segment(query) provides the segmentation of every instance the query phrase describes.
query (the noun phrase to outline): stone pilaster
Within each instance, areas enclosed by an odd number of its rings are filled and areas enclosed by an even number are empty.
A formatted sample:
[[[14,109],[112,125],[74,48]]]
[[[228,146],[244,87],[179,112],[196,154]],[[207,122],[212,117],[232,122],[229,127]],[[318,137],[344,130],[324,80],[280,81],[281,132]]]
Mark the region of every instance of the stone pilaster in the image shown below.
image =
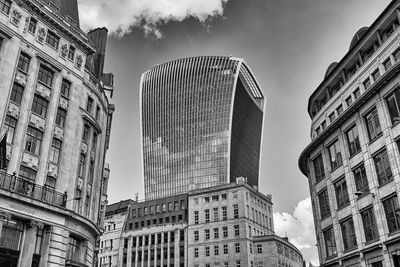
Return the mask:
[[[22,256],[19,263],[19,267],[31,267],[34,252],[36,243],[36,235],[38,230],[43,228],[44,227],[43,223],[37,221],[31,220],[27,226],[27,227],[24,240],[22,247],[21,254]]]

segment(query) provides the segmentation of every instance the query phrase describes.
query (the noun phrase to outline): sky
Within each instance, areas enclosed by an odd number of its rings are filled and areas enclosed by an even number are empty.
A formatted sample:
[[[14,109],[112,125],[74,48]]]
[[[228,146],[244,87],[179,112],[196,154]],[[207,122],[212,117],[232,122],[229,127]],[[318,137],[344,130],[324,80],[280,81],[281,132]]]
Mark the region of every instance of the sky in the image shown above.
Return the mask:
[[[297,164],[300,153],[310,142],[310,131],[311,121],[307,111],[308,98],[321,82],[330,63],[340,60],[345,54],[355,33],[362,27],[371,25],[388,4],[390,0],[247,0],[98,0],[79,0],[81,26],[85,29],[104,26],[108,28],[110,33],[106,56],[105,72],[113,72],[115,76],[115,91],[111,103],[115,104],[110,146],[106,159],[111,169],[108,194],[109,204],[133,197],[139,191],[139,199],[144,199],[144,188],[142,175],[140,139],[139,84],[141,74],[156,65],[180,58],[203,55],[229,55],[244,58],[252,70],[266,98],[260,174],[260,192],[273,195],[275,232],[286,237],[302,251],[305,260],[318,265],[318,259],[311,204],[307,178],[300,171]]]

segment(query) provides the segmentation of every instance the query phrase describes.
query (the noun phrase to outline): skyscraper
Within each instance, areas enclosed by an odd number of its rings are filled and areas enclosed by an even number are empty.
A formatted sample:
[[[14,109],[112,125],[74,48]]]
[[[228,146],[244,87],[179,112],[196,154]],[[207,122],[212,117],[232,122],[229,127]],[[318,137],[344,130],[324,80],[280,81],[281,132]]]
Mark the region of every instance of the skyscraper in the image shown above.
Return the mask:
[[[185,193],[190,189],[202,188],[227,183],[240,176],[247,177],[249,185],[258,186],[259,162],[263,119],[264,97],[253,75],[243,59],[231,57],[215,56],[204,56],[177,60],[159,65],[145,72],[142,76],[140,85],[141,95],[141,118],[143,165],[146,200]]]

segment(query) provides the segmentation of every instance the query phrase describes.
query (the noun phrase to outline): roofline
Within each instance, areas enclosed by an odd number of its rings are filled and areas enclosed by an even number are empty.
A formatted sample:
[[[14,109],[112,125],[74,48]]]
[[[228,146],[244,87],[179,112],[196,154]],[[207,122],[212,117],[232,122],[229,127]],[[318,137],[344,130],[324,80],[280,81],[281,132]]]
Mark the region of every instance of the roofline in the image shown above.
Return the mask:
[[[350,55],[351,54],[355,51],[359,50],[359,48],[360,44],[368,38],[371,33],[371,32],[375,32],[375,27],[382,19],[388,12],[391,9],[396,5],[400,5],[400,4],[399,0],[392,0],[389,4],[381,13],[373,23],[369,26],[367,31],[354,45],[342,58],[334,68],[330,71],[329,75],[326,76],[320,84],[314,91],[309,98],[307,108],[308,113],[311,119],[312,118],[314,117],[311,115],[311,99],[315,97],[317,93],[318,92],[326,85],[326,81],[332,78],[333,78],[334,73],[336,76],[336,72],[343,67],[344,61],[347,60]]]
[[[253,242],[255,242],[260,241],[260,242],[264,239],[269,239],[276,240],[283,243],[287,244],[299,254],[300,254],[303,260],[304,260],[304,257],[301,251],[293,244],[289,241],[288,237],[282,237],[279,236],[275,234],[269,234],[271,235],[267,235],[257,236],[253,237]],[[287,238],[287,240],[285,239]]]

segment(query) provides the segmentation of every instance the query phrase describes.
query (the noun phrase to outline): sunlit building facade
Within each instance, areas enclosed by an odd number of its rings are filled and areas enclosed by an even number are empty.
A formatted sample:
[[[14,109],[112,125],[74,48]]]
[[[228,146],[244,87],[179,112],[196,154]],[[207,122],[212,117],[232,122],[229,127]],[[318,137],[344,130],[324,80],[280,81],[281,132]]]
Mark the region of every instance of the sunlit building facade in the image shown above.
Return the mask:
[[[156,66],[143,74],[140,82],[141,98],[141,118],[143,165],[146,200],[186,193],[191,189],[197,189],[227,183],[240,176],[246,177],[250,185],[258,185],[259,163],[263,119],[264,97],[253,75],[243,59],[217,56],[205,56],[177,60]]]
[[[107,28],[98,28],[86,33],[79,27],[78,5],[77,0],[0,0],[0,135],[7,132],[6,169],[0,170],[0,266],[15,267],[93,266],[96,256],[96,241],[101,232],[106,198],[106,193],[102,188],[108,177],[104,167],[104,162],[108,145],[114,107],[110,102],[113,89],[113,75],[103,73],[103,68],[107,36]]]
[[[349,50],[339,62],[332,63],[328,68],[322,82],[309,98],[308,111],[312,119],[311,132],[311,142],[303,151],[299,160],[300,169],[308,178],[313,208],[320,262],[321,266],[359,266],[373,267],[400,266],[400,207],[399,200],[400,194],[400,99],[399,74],[400,68],[400,47],[399,43],[400,33],[400,0],[390,1],[388,6],[370,26],[360,29],[355,35],[350,44]]]

